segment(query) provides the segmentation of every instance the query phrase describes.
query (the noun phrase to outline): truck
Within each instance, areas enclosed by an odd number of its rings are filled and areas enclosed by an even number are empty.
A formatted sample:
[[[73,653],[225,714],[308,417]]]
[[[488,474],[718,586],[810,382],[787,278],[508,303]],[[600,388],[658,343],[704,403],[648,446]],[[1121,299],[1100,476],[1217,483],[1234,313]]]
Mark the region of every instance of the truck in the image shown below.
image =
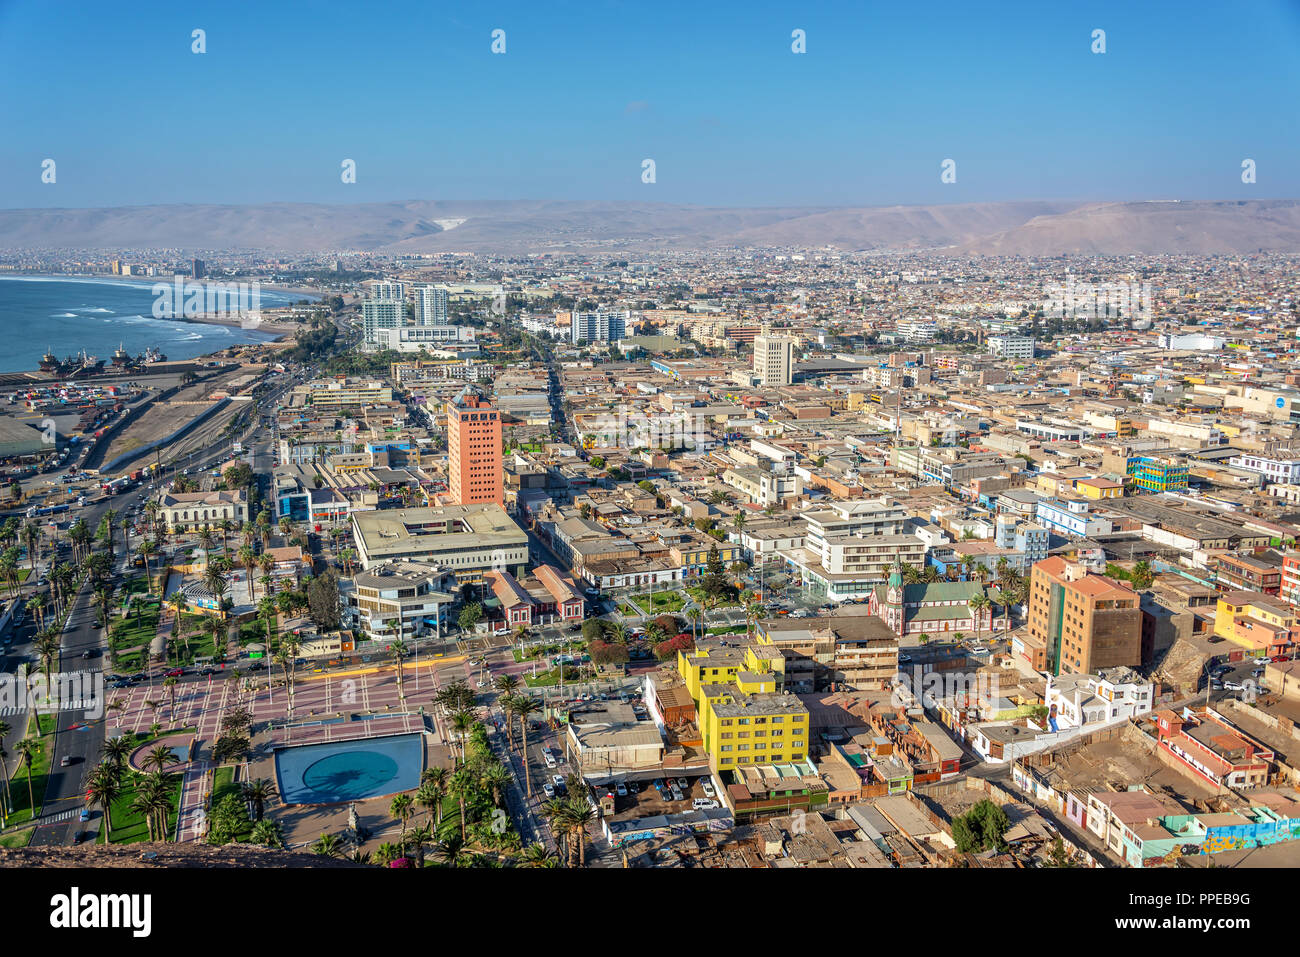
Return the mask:
[[[243,450],[242,442],[237,441],[233,443],[232,448],[233,453],[237,455],[242,454]]]
[[[70,507],[68,504],[59,504],[61,505],[41,506],[32,505],[27,509],[26,514],[27,518],[56,514],[68,511]]]

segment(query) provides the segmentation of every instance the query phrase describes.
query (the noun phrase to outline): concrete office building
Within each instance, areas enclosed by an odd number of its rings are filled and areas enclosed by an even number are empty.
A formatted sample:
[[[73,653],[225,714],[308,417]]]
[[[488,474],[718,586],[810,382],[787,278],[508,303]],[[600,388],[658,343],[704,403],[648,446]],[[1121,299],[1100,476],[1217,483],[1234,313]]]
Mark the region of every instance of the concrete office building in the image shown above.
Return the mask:
[[[787,385],[792,383],[794,343],[792,338],[781,336],[761,335],[754,338],[754,372],[759,377],[761,385],[765,387]]]
[[[448,404],[447,416],[449,492],[454,503],[460,505],[488,503],[504,504],[502,425],[499,411],[467,389]]]

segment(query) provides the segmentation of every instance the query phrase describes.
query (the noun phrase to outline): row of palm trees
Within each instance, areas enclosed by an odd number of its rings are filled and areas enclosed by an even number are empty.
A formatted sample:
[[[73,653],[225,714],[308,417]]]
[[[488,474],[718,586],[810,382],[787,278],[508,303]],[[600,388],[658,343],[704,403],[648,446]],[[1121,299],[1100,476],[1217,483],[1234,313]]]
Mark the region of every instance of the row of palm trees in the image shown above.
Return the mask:
[[[106,844],[112,841],[112,807],[130,786],[135,791],[130,808],[145,818],[150,841],[167,841],[169,819],[174,807],[173,796],[176,783],[174,775],[168,773],[167,768],[180,760],[170,747],[160,744],[150,749],[141,762],[143,771],[129,772],[127,760],[134,747],[132,740],[124,736],[106,739],[102,747],[101,760],[90,771],[85,783],[89,804],[100,807],[104,814]]]

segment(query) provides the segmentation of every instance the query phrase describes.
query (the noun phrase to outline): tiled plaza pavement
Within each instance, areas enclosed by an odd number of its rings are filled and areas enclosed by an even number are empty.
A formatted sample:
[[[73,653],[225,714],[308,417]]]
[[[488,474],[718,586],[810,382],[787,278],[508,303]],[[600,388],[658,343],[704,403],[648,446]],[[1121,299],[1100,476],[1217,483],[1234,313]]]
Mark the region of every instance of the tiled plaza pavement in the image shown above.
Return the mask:
[[[180,840],[199,840],[205,831],[204,809],[212,784],[211,745],[216,741],[222,716],[237,707],[247,708],[252,716],[255,776],[274,777],[272,748],[434,730],[433,699],[436,690],[432,662],[417,675],[414,666],[404,668],[404,702],[399,696],[395,671],[391,669],[335,675],[301,675],[296,679],[291,715],[288,708],[289,696],[280,676],[268,688],[265,676],[259,681],[242,680],[237,683],[214,676],[211,680],[185,682],[176,687],[174,714],[166,689],[157,683],[110,691],[109,702],[122,701],[126,707],[120,711],[109,710],[109,734],[147,732],[155,722],[164,727],[194,727],[201,743],[197,758],[183,773],[178,834]],[[311,816],[346,814],[344,810],[311,809]],[[435,733],[430,743],[436,747],[441,740]]]

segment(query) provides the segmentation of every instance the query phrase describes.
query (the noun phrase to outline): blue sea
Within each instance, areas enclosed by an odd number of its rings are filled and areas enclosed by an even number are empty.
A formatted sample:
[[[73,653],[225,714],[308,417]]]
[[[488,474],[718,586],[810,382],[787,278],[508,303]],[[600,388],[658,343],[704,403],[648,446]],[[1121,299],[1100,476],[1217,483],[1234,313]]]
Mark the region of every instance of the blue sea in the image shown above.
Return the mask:
[[[102,278],[0,277],[0,372],[36,370],[47,349],[60,358],[84,351],[107,361],[121,344],[133,357],[154,346],[171,360],[191,358],[218,351],[232,345],[271,341],[275,335],[244,328],[154,318],[154,284],[162,282],[171,283],[171,277],[138,281]],[[283,306],[307,297],[272,291],[262,287],[259,298],[263,308]]]

